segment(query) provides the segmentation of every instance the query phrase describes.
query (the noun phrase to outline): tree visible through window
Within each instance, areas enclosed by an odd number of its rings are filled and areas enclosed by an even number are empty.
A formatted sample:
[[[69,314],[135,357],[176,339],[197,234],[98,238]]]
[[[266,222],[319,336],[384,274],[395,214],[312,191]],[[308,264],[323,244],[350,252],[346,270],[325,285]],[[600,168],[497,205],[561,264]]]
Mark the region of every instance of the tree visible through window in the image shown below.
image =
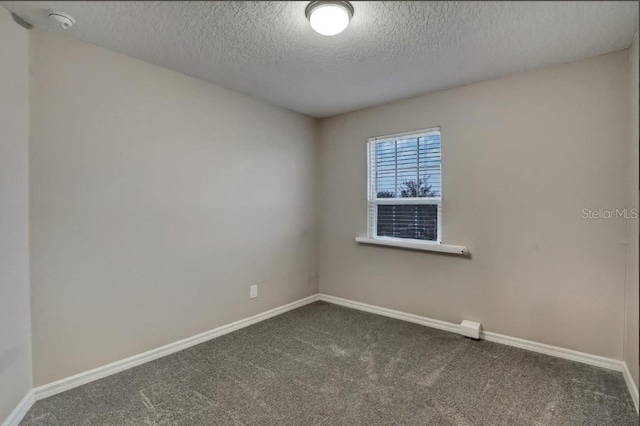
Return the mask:
[[[441,204],[441,137],[439,127],[407,135],[389,136],[370,139],[368,147],[369,217],[369,237],[374,238],[388,238],[440,242]]]

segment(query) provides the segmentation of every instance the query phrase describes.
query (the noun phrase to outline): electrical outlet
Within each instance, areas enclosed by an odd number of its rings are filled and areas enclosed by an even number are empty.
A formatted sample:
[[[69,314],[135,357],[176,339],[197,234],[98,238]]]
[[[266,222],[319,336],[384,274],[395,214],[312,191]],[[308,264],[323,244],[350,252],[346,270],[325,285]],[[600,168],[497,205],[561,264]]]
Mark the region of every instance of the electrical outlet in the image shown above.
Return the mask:
[[[258,287],[257,285],[253,285],[251,286],[250,287],[250,298],[253,299],[253,298],[257,298],[258,294]]]

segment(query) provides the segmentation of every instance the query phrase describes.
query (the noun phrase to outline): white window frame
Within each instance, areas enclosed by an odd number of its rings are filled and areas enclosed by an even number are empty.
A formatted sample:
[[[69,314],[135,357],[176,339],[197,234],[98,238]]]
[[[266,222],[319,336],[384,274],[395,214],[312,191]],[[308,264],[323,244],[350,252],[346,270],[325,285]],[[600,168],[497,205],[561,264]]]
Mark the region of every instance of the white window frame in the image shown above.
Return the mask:
[[[393,242],[426,245],[442,245],[442,197],[443,193],[442,170],[442,136],[440,127],[436,126],[431,128],[368,138],[367,143],[367,184],[368,238],[374,240],[385,242]],[[402,139],[406,139],[420,137],[425,137],[431,134],[439,134],[441,138],[440,141],[440,153],[441,157],[440,172],[440,197],[382,198],[377,198],[376,165],[376,159],[377,155],[376,146],[379,143],[395,141]],[[435,241],[379,236],[377,234],[377,217],[378,205],[437,205],[437,237]]]

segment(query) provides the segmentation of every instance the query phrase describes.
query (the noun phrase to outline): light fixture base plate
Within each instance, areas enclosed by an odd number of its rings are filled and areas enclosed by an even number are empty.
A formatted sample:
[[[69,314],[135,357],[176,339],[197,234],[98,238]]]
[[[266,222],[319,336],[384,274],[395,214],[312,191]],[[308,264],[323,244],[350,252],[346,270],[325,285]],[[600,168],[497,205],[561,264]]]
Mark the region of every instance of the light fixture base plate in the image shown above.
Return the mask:
[[[305,11],[305,16],[310,20],[311,13],[314,9],[320,6],[329,4],[332,5],[336,5],[343,6],[347,11],[349,15],[349,19],[353,18],[354,10],[352,4],[348,1],[342,1],[320,0],[312,1],[306,6]]]

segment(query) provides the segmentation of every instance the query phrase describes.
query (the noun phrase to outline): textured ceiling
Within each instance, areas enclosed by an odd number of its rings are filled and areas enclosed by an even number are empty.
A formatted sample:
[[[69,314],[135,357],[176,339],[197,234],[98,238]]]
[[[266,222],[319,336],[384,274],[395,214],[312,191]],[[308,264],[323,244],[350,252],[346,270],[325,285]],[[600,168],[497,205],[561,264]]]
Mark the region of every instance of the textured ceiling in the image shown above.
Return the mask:
[[[69,36],[205,80],[311,116],[323,117],[442,89],[611,52],[628,47],[638,26],[638,2],[376,2],[354,1],[355,14],[346,32],[333,37],[320,36],[311,29],[304,15],[305,2],[41,2],[0,2],[4,6],[41,30],[63,32],[46,18],[48,8],[66,12],[77,18],[77,25],[64,33]]]

